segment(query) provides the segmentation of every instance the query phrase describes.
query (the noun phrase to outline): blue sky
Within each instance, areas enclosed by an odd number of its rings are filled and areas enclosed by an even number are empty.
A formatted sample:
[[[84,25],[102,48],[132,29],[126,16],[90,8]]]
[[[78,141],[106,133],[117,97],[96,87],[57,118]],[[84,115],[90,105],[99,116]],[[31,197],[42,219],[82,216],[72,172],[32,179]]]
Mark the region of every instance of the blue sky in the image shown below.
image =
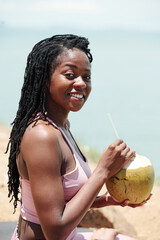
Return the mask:
[[[153,31],[160,31],[160,0],[26,0],[0,0],[0,24],[3,25],[15,27],[40,28],[44,28],[54,26],[69,26],[81,28],[100,29],[112,28],[125,29],[131,29]]]

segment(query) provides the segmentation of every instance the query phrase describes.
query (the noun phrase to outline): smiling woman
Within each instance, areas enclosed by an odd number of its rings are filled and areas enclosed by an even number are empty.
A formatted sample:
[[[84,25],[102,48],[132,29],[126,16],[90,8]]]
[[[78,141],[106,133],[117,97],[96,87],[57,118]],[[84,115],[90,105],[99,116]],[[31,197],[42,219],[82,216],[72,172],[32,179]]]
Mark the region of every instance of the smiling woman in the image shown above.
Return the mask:
[[[8,186],[9,192],[9,197],[14,200],[14,207],[16,210],[20,185],[21,201],[21,211],[18,223],[11,240],[21,239],[22,240],[50,240],[65,239],[69,240],[74,239],[81,240],[102,239],[112,240],[117,239],[133,239],[119,234],[115,229],[101,229],[94,232],[78,233],[76,228],[89,209],[93,207],[103,207],[111,205],[129,205],[128,201],[123,203],[117,203],[107,194],[103,196],[97,196],[99,192],[108,179],[120,170],[135,155],[135,151],[131,151],[123,141],[119,139],[112,143],[104,152],[101,157],[95,170],[92,174],[88,165],[88,161],[79,148],[70,131],[70,124],[68,120],[68,115],[70,111],[79,111],[87,100],[91,90],[91,68],[92,56],[88,47],[89,41],[85,38],[69,34],[65,35],[57,35],[43,40],[36,44],[28,57],[21,97],[16,117],[14,120],[7,151],[10,148],[8,177],[9,176]],[[137,206],[145,204],[142,203]]]

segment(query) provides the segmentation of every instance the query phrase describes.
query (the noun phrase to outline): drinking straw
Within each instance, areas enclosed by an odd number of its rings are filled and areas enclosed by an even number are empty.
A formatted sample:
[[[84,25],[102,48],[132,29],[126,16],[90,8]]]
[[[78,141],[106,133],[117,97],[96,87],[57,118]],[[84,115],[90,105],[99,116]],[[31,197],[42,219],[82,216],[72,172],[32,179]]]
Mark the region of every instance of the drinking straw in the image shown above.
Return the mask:
[[[119,139],[119,136],[114,124],[112,118],[111,119],[111,114],[109,113],[107,114],[108,118],[109,119],[115,134],[117,139]]]

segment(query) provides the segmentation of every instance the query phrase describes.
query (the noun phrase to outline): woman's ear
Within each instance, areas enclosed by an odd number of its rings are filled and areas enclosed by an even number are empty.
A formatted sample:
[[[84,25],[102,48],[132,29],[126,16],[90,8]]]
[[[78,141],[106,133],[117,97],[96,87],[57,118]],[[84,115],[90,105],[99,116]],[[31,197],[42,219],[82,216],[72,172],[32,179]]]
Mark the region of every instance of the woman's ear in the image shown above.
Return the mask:
[[[48,90],[50,86],[50,82],[47,78],[46,83],[46,87]]]

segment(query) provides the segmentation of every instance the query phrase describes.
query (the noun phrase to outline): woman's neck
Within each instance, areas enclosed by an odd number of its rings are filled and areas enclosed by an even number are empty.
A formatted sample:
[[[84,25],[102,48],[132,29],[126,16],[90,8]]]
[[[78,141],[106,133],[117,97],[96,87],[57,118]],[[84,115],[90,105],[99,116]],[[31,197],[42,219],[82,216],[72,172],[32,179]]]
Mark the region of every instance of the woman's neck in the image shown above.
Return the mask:
[[[67,122],[68,114],[65,114],[62,112],[63,113],[59,112],[56,111],[56,112],[51,111],[53,112],[48,112],[47,110],[47,115],[57,126],[62,128],[66,128]]]

